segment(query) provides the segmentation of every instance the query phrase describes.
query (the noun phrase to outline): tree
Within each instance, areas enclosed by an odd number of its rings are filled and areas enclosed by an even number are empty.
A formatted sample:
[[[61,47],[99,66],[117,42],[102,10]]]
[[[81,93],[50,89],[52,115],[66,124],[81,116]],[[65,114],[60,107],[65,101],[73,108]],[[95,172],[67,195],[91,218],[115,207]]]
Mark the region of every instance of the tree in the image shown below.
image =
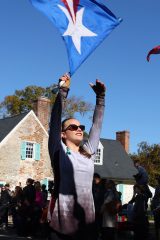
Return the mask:
[[[133,160],[138,160],[142,166],[144,166],[147,171],[149,175],[149,184],[153,186],[154,186],[157,184],[156,177],[159,176],[160,176],[160,145],[158,144],[154,144],[150,145],[146,142],[145,141],[138,144],[138,149],[137,154],[131,154],[130,156]]]
[[[45,88],[37,86],[27,86],[25,89],[21,90],[16,90],[14,94],[9,96],[6,96],[4,100],[0,104],[0,108],[1,112],[3,108],[3,111],[5,117],[7,115],[11,116],[15,115],[31,110],[33,107],[33,103],[37,98],[41,96],[45,96],[49,98],[51,101],[51,103],[54,103],[56,95],[52,93],[52,89],[56,86],[55,85],[51,85],[50,87]],[[73,96],[66,100],[65,109],[64,107],[63,117],[74,117],[74,113],[79,113],[83,115],[88,112],[93,110],[93,108],[91,104],[87,102],[85,102],[82,98]]]

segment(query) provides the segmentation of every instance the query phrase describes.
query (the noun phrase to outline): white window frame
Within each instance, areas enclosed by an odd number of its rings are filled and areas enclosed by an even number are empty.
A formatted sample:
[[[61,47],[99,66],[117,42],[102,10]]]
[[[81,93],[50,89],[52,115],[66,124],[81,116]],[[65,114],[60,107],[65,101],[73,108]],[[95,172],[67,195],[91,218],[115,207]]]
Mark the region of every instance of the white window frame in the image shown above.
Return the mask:
[[[101,142],[99,142],[99,143],[96,155],[94,162],[95,165],[103,165],[103,152],[104,148]]]
[[[35,158],[35,142],[29,141],[25,141],[26,143],[26,160],[34,160]],[[27,144],[33,144],[33,152],[32,157],[27,157]]]

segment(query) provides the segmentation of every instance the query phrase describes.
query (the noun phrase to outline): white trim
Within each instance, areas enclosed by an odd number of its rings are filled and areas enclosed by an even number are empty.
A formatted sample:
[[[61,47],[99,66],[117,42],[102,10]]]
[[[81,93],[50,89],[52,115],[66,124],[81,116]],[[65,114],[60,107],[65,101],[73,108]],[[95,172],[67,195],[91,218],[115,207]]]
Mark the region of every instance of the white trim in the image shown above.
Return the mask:
[[[100,150],[100,162],[95,162],[96,158],[95,157],[94,164],[97,165],[103,165],[103,155],[104,147],[100,141],[99,142],[97,150],[97,152],[99,148]],[[97,153],[96,154],[97,156]]]
[[[25,160],[34,160],[35,158],[35,146],[36,142],[26,140],[25,143],[26,143],[26,147],[27,147],[27,143],[32,143],[33,145],[33,151],[32,158],[27,158],[26,156]],[[26,153],[26,149],[25,152]],[[27,155],[28,154],[26,154],[26,155]]]
[[[32,114],[37,122],[38,122],[41,127],[45,133],[48,138],[48,134],[41,122],[40,122],[38,118],[35,114],[33,110],[31,110],[17,125],[12,129],[0,143],[0,147],[4,144],[5,144],[8,139],[10,136],[11,135],[15,132],[20,125]]]
[[[34,116],[36,121],[38,122],[44,131],[47,137],[49,136],[48,132],[46,130],[43,125],[40,121],[32,109],[31,112],[32,112]]]

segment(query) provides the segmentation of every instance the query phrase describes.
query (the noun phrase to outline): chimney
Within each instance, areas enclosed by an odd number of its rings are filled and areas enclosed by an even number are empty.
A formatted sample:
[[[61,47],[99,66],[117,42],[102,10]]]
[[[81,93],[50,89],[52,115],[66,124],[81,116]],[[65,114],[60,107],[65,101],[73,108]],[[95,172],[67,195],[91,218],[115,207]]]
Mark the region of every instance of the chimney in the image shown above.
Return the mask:
[[[129,153],[129,144],[130,132],[128,131],[120,131],[116,132],[116,140],[118,140],[122,145],[127,153]]]
[[[38,99],[34,101],[33,105],[33,109],[36,115],[48,133],[49,125],[50,109],[50,105],[51,101],[48,98],[44,97],[39,97]]]

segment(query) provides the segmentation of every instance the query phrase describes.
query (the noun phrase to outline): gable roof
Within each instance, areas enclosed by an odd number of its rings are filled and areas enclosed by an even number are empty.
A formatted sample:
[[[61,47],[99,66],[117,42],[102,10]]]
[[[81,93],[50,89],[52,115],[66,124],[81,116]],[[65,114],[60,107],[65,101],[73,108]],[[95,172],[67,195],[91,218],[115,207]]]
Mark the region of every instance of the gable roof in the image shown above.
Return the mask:
[[[48,134],[46,130],[38,118],[35,114],[33,110],[28,111],[30,112],[26,112],[15,116],[2,119],[0,119],[0,145],[5,142],[5,141],[10,134],[13,133],[20,124],[27,119],[28,116],[33,115],[33,118],[34,116],[36,122],[40,125],[40,129],[41,127],[48,138]]]
[[[29,113],[27,112],[20,114],[15,116],[9,117],[2,119],[0,119],[0,142],[6,137],[19,122]]]
[[[123,181],[123,180],[132,181],[134,180],[133,175],[137,173],[137,169],[135,168],[132,160],[126,152],[120,142],[116,140],[110,140],[101,138],[100,141],[102,144],[104,148],[103,151],[103,165],[96,165],[95,163],[95,172],[99,173],[102,178],[109,178],[118,180]]]

